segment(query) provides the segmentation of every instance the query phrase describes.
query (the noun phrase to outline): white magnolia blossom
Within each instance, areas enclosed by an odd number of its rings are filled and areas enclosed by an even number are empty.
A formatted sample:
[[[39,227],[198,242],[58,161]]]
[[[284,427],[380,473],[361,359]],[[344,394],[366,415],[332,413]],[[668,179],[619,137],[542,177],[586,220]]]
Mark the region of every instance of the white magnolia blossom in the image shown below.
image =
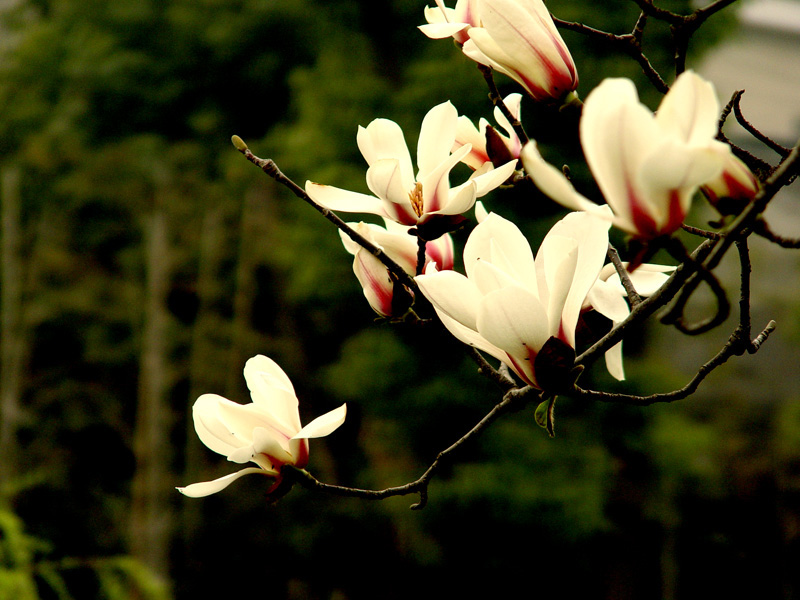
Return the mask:
[[[244,376],[251,394],[252,403],[244,405],[236,403],[214,394],[201,395],[193,406],[193,420],[198,437],[210,449],[236,463],[254,462],[257,467],[249,467],[218,479],[177,488],[183,494],[190,497],[203,497],[220,491],[242,476],[251,473],[259,473],[276,479],[275,487],[281,478],[280,470],[283,465],[293,465],[299,468],[305,467],[308,461],[308,439],[326,436],[339,427],[345,420],[346,404],[319,417],[302,428],[298,410],[298,402],[292,383],[281,368],[272,359],[259,354],[246,362]]]
[[[489,354],[507,364],[527,383],[538,387],[543,373],[538,373],[536,361],[537,354],[552,337],[575,349],[575,331],[584,302],[602,270],[608,246],[609,221],[584,213],[573,213],[558,222],[546,236],[535,258],[526,239],[515,225],[491,212],[471,233],[464,250],[465,276],[453,271],[439,272],[429,266],[426,274],[415,278],[421,291],[430,300],[443,323],[456,338]]]
[[[478,169],[488,162],[493,162],[487,147],[487,130],[490,126],[486,119],[481,118],[477,128],[467,116],[459,116],[455,142],[451,152],[455,152],[458,148],[467,144],[471,145],[471,151],[461,160],[473,169]],[[490,134],[505,147],[506,160],[519,158],[522,147],[521,141],[500,108],[495,106],[494,113],[495,120],[506,133],[504,136],[492,127]],[[522,95],[517,93],[511,93],[503,101],[514,118],[519,121]]]
[[[379,314],[385,317],[399,316],[396,312],[408,306],[397,306],[395,294],[397,282],[380,260],[340,230],[340,236],[346,250],[354,256],[353,270],[371,307]],[[383,250],[385,254],[401,267],[412,278],[416,273],[418,245],[417,238],[408,234],[408,228],[387,220],[384,227],[363,222],[347,224],[363,237]],[[426,264],[433,262],[438,270],[448,270],[453,268],[454,254],[452,238],[448,233],[437,239],[426,243]],[[409,291],[407,301],[412,300]]]
[[[634,83],[627,79],[605,79],[586,99],[580,124],[580,137],[585,157],[595,179],[613,213],[613,224],[637,237],[647,239],[670,234],[680,227],[690,208],[692,197],[699,187],[717,176],[730,152],[730,147],[716,140],[719,105],[713,86],[690,70],[679,76],[671,89],[664,97],[655,115],[639,101]],[[568,208],[598,212],[599,207],[577,192],[561,171],[544,161],[532,141],[523,148],[521,157],[525,168],[543,192]]]
[[[462,49],[465,55],[479,63],[493,68],[520,83],[533,98],[539,101],[565,102],[578,86],[578,75],[574,62],[549,13],[542,0],[479,0],[477,7],[480,26],[473,26],[465,30],[469,38],[464,44]]]
[[[375,214],[392,220],[403,225],[420,227],[426,225],[433,231],[431,222],[440,219],[446,222],[462,219],[461,214],[470,209],[478,198],[499,186],[513,174],[517,161],[511,161],[495,169],[489,164],[478,170],[464,184],[450,188],[449,178],[450,170],[472,150],[468,143],[451,154],[456,135],[458,116],[456,109],[449,101],[430,109],[422,122],[417,151],[418,170],[415,176],[409,151],[400,128],[395,122],[385,119],[376,119],[365,128],[359,127],[357,138],[359,148],[369,166],[366,176],[368,188],[376,195],[372,196],[307,181],[304,189],[314,201],[333,210]],[[433,239],[448,229],[445,225],[433,235],[423,237]]]
[[[457,0],[455,8],[449,8],[445,7],[443,0],[436,0],[436,6],[425,7],[424,15],[428,24],[418,27],[428,37],[434,39],[440,39],[452,37],[460,44],[464,44],[469,38],[467,32],[470,27],[481,25],[478,13],[478,7],[480,0]]]

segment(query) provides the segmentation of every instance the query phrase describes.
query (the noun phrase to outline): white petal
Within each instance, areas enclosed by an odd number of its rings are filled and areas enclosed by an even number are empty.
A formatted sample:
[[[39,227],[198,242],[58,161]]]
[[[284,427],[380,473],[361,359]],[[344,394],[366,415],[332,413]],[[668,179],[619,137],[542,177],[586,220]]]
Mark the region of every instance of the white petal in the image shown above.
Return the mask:
[[[662,100],[656,115],[656,120],[663,130],[676,135],[685,143],[705,145],[716,137],[719,112],[719,103],[713,85],[691,71],[686,71],[679,76]]]
[[[622,356],[622,342],[619,342],[611,348],[605,353],[605,358],[606,366],[610,374],[616,379],[621,381],[625,379]]]
[[[288,440],[284,436],[276,435],[275,431],[268,428],[258,427],[253,430],[253,443],[252,448],[255,454],[260,455],[264,455],[273,459],[282,464],[291,463],[293,458]],[[230,456],[228,460],[233,460]]]
[[[472,277],[473,270],[478,260],[487,260],[505,270],[524,285],[532,289],[536,289],[533,254],[527,240],[516,225],[494,213],[490,213],[471,233],[464,250],[464,262],[468,277]]]
[[[442,162],[423,175],[422,170],[420,180],[423,190],[423,204],[425,213],[459,214],[473,205],[471,204],[461,211],[456,211],[458,198],[450,197],[449,174],[453,167],[465,157],[471,150],[471,146],[466,144],[451,154],[446,156]]]
[[[486,296],[479,309],[477,321],[478,331],[485,339],[513,356],[525,361],[529,358],[531,352],[538,352],[550,336],[546,312],[544,308],[536,297],[524,288],[515,286],[496,291]],[[532,372],[532,366],[525,371]]]
[[[397,123],[387,119],[375,119],[365,128],[359,128],[357,136],[357,144],[367,162],[371,167],[377,160],[390,159],[398,159],[403,180],[408,190],[412,187],[414,182],[413,169],[410,154],[401,129]]]
[[[555,201],[572,210],[596,211],[598,206],[582,195],[578,193],[569,181],[560,170],[545,161],[539,152],[535,142],[530,142],[523,147],[520,157],[526,170],[540,191]]]
[[[346,417],[346,403],[337,408],[318,417],[301,429],[292,439],[299,439],[318,438],[328,435],[342,425]]]
[[[432,23],[424,25],[418,26],[418,29],[428,37],[432,39],[441,39],[450,37],[467,28],[470,25],[466,23]]]
[[[284,431],[290,432],[299,430],[300,424],[298,406],[298,401],[291,381],[282,369],[271,359],[262,355],[258,355],[248,360],[244,369],[244,376],[254,404],[269,416],[269,422],[275,422],[277,427]]]
[[[196,431],[201,442],[214,452],[226,456],[247,443],[236,437],[220,419],[218,410],[220,402],[230,402],[226,399],[213,394],[204,394],[197,399],[193,406],[193,420]]]
[[[254,467],[250,467],[212,481],[192,484],[185,487],[181,487],[175,488],[185,496],[196,498],[204,497],[220,491],[244,475],[254,473],[260,473],[268,475],[273,475],[261,469]]]
[[[330,186],[307,181],[305,187],[306,193],[316,202],[332,210],[373,214],[389,217],[384,208],[383,201],[376,197]]]
[[[398,160],[393,158],[374,161],[367,171],[366,176],[367,185],[372,192],[381,199],[390,203],[402,205],[404,211],[412,210],[409,195],[411,188],[404,184]]]
[[[515,171],[517,162],[516,160],[512,160],[496,168],[490,170],[485,174],[471,178],[477,184],[476,197],[481,197],[504,183]]]
[[[653,147],[664,135],[650,110],[639,102],[635,86],[629,79],[606,79],[587,96],[580,123],[580,136],[587,162],[607,202],[622,221],[631,222],[630,197],[637,192],[635,179],[641,160],[651,152]],[[648,213],[650,208],[643,207]]]
[[[476,322],[477,312],[482,296],[473,281],[454,271],[434,272],[430,274],[426,271],[425,275],[417,276],[415,280],[423,293],[438,311],[442,311],[457,322],[473,331],[477,331]]]
[[[371,307],[380,315],[387,317],[392,315],[392,302],[394,290],[394,283],[390,276],[387,268],[374,256],[362,248],[355,256],[353,266],[354,272]]]
[[[419,173],[417,179],[422,180],[427,174],[433,170],[449,157],[455,139],[458,120],[458,113],[453,105],[448,101],[434,107],[427,113],[422,122],[418,142],[417,154]]]
[[[634,287],[639,295],[644,296],[649,296],[655,293],[666,281],[670,276],[666,274],[676,270],[673,266],[658,265],[646,263],[641,265],[629,276]]]
[[[617,285],[611,282],[597,281],[588,295],[586,300],[588,304],[598,312],[615,323],[620,322],[628,317],[629,311],[627,303],[624,298],[624,289]]]

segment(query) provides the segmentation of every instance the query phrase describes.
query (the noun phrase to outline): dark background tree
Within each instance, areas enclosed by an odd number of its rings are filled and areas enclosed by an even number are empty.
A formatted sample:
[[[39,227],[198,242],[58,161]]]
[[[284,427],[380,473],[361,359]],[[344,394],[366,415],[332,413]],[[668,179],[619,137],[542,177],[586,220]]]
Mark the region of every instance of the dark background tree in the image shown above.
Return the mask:
[[[730,389],[671,406],[641,408],[561,403],[558,438],[548,439],[527,410],[498,423],[432,484],[429,507],[409,512],[409,497],[372,503],[295,490],[275,506],[266,506],[264,478],[245,478],[223,493],[201,500],[184,499],[172,488],[227,473],[229,465],[199,444],[190,422],[191,405],[200,393],[214,392],[244,403],[243,361],[259,352],[275,358],[296,384],[304,422],[347,400],[349,420],[333,437],[312,442],[310,470],[321,480],[376,488],[409,481],[493,406],[498,394],[450,339],[374,321],[334,228],[243,160],[228,143],[235,132],[300,183],[307,178],[365,192],[364,165],[354,142],[356,127],[380,116],[400,122],[412,146],[424,112],[446,98],[474,119],[492,113],[482,76],[448,41],[432,42],[416,31],[425,3],[313,0],[94,0],[90,2],[28,0],[3,13],[4,46],[0,55],[0,172],[2,196],[2,387],[3,515],[18,514],[27,533],[50,543],[29,558],[41,598],[57,596],[54,571],[75,598],[159,594],[159,581],[175,598],[240,594],[252,589],[280,598],[468,597],[517,591],[574,596],[693,598],[704,592],[777,598],[798,593],[796,561],[798,394],[759,403]],[[568,30],[563,34],[577,61],[583,97],[605,76],[633,76],[652,107],[659,98],[633,61],[590,39]],[[519,222],[534,244],[563,212],[534,192],[499,191],[486,200],[489,207]],[[574,117],[525,103],[522,114],[530,135],[580,169]],[[628,33],[640,12],[635,3],[615,0],[594,11],[586,3],[548,2],[556,16],[617,33]],[[617,386],[597,375],[606,389],[666,389],[683,378],[648,338],[638,371],[649,376]],[[647,31],[646,52],[658,69],[669,72],[668,28],[657,24]],[[708,23],[691,48],[690,61],[732,24],[721,14]],[[112,577],[103,560],[129,554],[147,569],[127,566]],[[5,544],[16,530],[10,520],[0,528]],[[2,560],[9,578],[24,563]],[[502,92],[516,91],[512,82],[498,78]],[[636,363],[637,345],[627,342],[626,353]],[[761,372],[769,366],[753,358],[749,367]],[[664,6],[687,11],[688,1]]]

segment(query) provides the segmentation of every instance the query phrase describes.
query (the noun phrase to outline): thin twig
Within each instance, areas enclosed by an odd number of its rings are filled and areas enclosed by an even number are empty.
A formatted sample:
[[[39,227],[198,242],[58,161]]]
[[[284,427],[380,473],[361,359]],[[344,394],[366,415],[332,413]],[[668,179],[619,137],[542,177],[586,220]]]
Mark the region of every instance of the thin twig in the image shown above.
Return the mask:
[[[505,103],[494,81],[492,68],[478,63],[478,67],[482,74],[489,88],[489,97],[495,107],[499,108],[506,118],[520,140],[522,145],[528,144],[529,139],[522,124],[517,117],[513,115],[508,107]]]
[[[491,424],[505,414],[516,411],[534,400],[528,397],[538,394],[538,390],[528,387],[511,389],[505,394],[502,400],[469,431],[446,449],[440,452],[434,461],[418,479],[404,485],[378,490],[372,490],[339,486],[321,482],[306,471],[290,466],[285,466],[282,473],[307,489],[318,490],[340,496],[355,497],[378,500],[398,496],[402,496],[415,493],[419,493],[419,502],[411,505],[412,510],[422,509],[426,506],[428,498],[428,486],[433,476],[451,457],[456,452],[470,441],[479,435]]]
[[[670,88],[642,51],[641,41],[646,20],[646,15],[641,14],[631,34],[618,35],[598,30],[580,23],[567,21],[553,17],[553,21],[559,26],[582,34],[607,43],[631,57],[639,63],[645,75],[659,92],[666,93]]]
[[[717,240],[723,237],[722,233],[710,231],[683,224],[680,226],[683,230],[693,235],[707,239]]]
[[[609,259],[614,266],[616,271],[625,290],[632,307],[640,304],[642,300],[640,295],[636,291],[632,283],[628,272],[620,259],[618,252],[613,245],[609,244],[607,255]]]
[[[679,331],[688,335],[698,335],[716,327],[726,320],[730,311],[730,304],[724,289],[714,274],[702,264],[695,261],[690,257],[685,248],[678,240],[674,238],[667,244],[666,248],[674,258],[680,262],[689,266],[693,274],[689,280],[705,281],[714,295],[717,304],[716,309],[711,316],[699,322],[689,325],[685,323],[683,315],[687,304],[697,286],[693,286],[688,292],[685,288],[679,291],[674,300],[673,304],[661,318],[661,323],[674,325]]]
[[[587,390],[581,388],[576,385],[570,395],[582,399],[602,402],[631,404],[641,406],[672,402],[686,398],[694,393],[711,372],[726,362],[733,356],[742,354],[741,350],[744,349],[751,353],[756,352],[774,329],[775,321],[770,321],[763,331],[752,342],[743,336],[738,327],[734,332],[720,351],[712,358],[700,367],[698,371],[694,376],[683,388],[670,392],[643,396]]]
[[[580,355],[575,361],[575,365],[587,365],[600,357],[610,348],[623,339],[627,331],[634,325],[643,321],[668,302],[684,284],[692,272],[687,265],[681,263],[662,286],[655,293],[644,299],[635,307],[631,311],[627,318],[618,324],[607,334]],[[707,240],[697,247],[691,255],[694,261],[701,261],[714,248],[714,241]]]
[[[384,253],[381,249],[359,234],[333,212],[329,209],[317,203],[297,184],[281,172],[276,163],[271,159],[263,159],[254,155],[243,141],[238,136],[234,136],[233,142],[236,149],[244,155],[247,159],[280,184],[286,187],[299,198],[310,205],[354,241],[373,255],[397,277],[399,281],[414,291],[419,291],[415,281],[396,263]]]
[[[750,123],[744,116],[741,109],[740,102],[742,95],[743,89],[741,93],[735,94],[732,99],[733,105],[733,109],[737,122],[754,137],[760,141],[765,145],[774,151],[784,159],[792,150],[779,144],[763,133]]]

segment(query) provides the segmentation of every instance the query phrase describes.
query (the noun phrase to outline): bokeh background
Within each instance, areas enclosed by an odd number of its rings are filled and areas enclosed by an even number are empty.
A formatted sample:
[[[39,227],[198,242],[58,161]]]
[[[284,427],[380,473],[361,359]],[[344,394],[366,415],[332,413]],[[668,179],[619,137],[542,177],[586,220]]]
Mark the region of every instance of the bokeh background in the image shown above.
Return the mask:
[[[680,403],[641,408],[560,400],[555,440],[535,425],[531,409],[499,421],[434,480],[426,510],[409,511],[413,496],[373,502],[295,490],[273,507],[266,502],[267,479],[249,476],[206,500],[183,498],[173,487],[224,475],[234,466],[201,445],[191,425],[191,405],[202,392],[248,401],[242,370],[246,358],[261,352],[275,359],[295,382],[304,422],[347,401],[348,422],[331,437],[312,441],[310,471],[328,483],[378,488],[414,480],[438,453],[480,419],[500,397],[453,341],[438,333],[374,321],[336,232],[326,221],[244,160],[229,144],[231,133],[244,137],[256,154],[274,158],[287,175],[366,192],[364,165],[355,143],[356,128],[379,116],[400,122],[413,150],[420,121],[429,108],[449,98],[463,115],[492,118],[485,85],[477,69],[448,40],[430,41],[415,29],[422,21],[423,0],[7,0],[0,11],[0,351],[0,599],[240,597],[334,600],[547,595],[593,598],[800,598],[800,335],[797,254],[754,241],[754,328],[776,318],[779,328],[759,354],[736,360],[710,376],[697,395]],[[743,110],[781,143],[793,146],[798,134],[798,2],[758,2],[713,16],[692,44],[688,65],[718,82],[723,103],[734,89],[746,87]],[[629,382],[612,383],[600,365],[581,380],[602,389],[650,393],[678,388],[724,343],[732,323],[690,340],[655,324],[625,343]],[[573,32],[563,32],[579,68],[583,97],[605,76],[631,76],[652,108],[659,100],[633,61]],[[575,116],[524,103],[522,120],[548,153],[570,163],[582,189],[592,190],[575,141]],[[534,246],[563,211],[532,189],[500,190],[485,200],[488,208],[519,222]],[[556,15],[616,33],[629,32],[639,12],[633,1],[549,1]],[[797,192],[787,191],[766,216],[778,232],[798,237]],[[647,27],[646,53],[663,74],[669,74],[668,29],[655,21]],[[777,157],[752,144],[734,124],[727,134],[774,164]],[[699,202],[691,222],[701,225],[714,216]],[[689,2],[676,0],[657,4],[686,12]],[[497,77],[504,94],[516,90],[512,82]],[[736,294],[733,264],[726,282]]]

